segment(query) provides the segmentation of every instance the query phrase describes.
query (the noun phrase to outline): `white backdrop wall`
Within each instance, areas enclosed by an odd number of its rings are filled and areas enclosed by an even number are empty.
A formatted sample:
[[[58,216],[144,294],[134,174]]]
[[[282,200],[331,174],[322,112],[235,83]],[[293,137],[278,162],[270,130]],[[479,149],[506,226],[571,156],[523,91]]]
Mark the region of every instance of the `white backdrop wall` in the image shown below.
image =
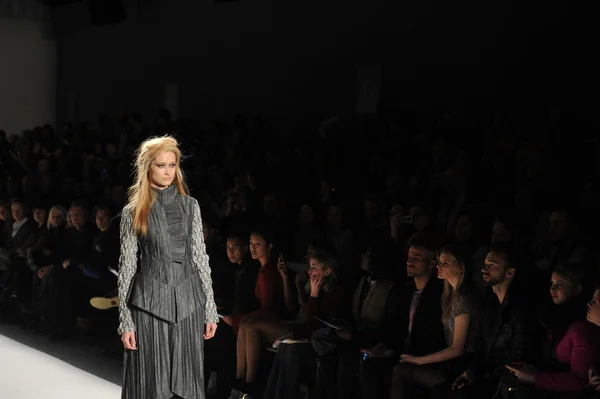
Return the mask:
[[[45,35],[39,22],[32,19],[0,16],[0,130],[5,130],[8,134],[21,133],[24,129],[28,129],[40,124],[54,123],[56,104],[56,50],[55,41]]]

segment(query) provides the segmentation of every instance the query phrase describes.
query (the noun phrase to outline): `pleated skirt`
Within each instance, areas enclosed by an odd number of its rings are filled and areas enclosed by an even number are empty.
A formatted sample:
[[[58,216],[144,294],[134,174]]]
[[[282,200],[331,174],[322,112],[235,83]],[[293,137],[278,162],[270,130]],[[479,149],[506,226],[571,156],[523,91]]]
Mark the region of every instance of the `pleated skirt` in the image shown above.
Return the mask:
[[[170,399],[176,395],[185,399],[205,399],[204,380],[204,310],[200,308],[185,319],[177,323],[170,323],[156,317],[149,313],[137,308],[132,308],[132,317],[136,327],[136,335],[137,351],[126,350],[124,358],[122,399]]]

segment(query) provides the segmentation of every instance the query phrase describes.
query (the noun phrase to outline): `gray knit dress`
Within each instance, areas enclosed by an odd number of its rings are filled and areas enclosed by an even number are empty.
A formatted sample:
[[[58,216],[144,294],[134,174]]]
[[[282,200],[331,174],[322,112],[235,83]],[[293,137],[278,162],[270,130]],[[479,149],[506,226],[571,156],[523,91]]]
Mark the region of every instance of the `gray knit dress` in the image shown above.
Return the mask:
[[[175,185],[162,190],[156,190],[156,198],[149,215],[147,236],[139,239],[133,232],[133,221],[132,210],[126,207],[122,213],[121,226],[121,252],[118,283],[118,290],[120,299],[119,314],[120,323],[118,333],[135,331],[137,351],[126,350],[124,358],[122,399],[169,399],[176,395],[185,399],[204,399],[203,335],[206,323],[217,323],[218,318],[214,301],[209,266],[203,236],[200,209],[195,199],[178,193]]]

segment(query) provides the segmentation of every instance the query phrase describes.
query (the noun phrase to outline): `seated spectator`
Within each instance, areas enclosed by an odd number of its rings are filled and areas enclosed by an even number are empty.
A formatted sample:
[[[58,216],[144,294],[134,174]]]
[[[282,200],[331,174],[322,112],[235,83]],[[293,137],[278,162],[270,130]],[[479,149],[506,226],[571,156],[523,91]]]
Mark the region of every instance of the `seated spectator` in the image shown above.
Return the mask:
[[[14,199],[11,203],[12,218],[13,220],[12,225],[8,239],[5,245],[5,250],[10,263],[9,268],[1,277],[0,284],[1,294],[0,301],[11,292],[15,292],[19,298],[29,298],[31,278],[32,273],[26,266],[26,255],[27,245],[36,228],[35,223],[28,218],[26,212],[26,206],[24,202],[18,199]]]
[[[357,240],[354,232],[345,226],[346,222],[344,211],[340,205],[332,204],[327,208],[326,217],[326,230],[325,239],[327,243],[326,248],[338,256],[339,265],[338,276],[343,283],[348,284],[354,283],[355,260],[360,252],[357,252]]]
[[[222,316],[214,338],[205,342],[206,365],[206,372],[216,370],[217,374],[215,399],[225,399],[229,398],[236,372],[236,338],[241,320],[247,315],[257,309],[258,303],[255,293],[260,264],[249,256],[248,237],[238,233],[230,233],[227,238],[226,245],[226,251],[230,264],[226,266],[232,269],[231,278],[229,282],[231,289],[231,295],[227,302],[222,303],[223,308],[217,309]]]
[[[591,323],[595,325],[600,327],[600,290],[598,287],[594,293],[592,300],[588,303],[587,320]],[[588,378],[590,386],[596,391],[600,393],[600,377],[598,373],[598,369],[600,368],[600,362],[597,361],[593,366],[592,364],[588,371]],[[598,394],[595,396],[600,396]]]
[[[543,309],[540,313],[538,320],[543,330],[542,351],[542,355],[541,360],[536,363],[537,368],[551,368],[556,366],[556,345],[564,335],[569,326],[576,322],[582,321],[586,319],[586,301],[583,296],[583,290],[581,282],[581,277],[577,271],[567,267],[559,266],[552,272],[550,290],[551,304]]]
[[[322,325],[316,318],[331,321],[340,317],[343,309],[343,289],[340,285],[335,274],[336,261],[330,254],[318,253],[309,254],[309,263],[308,280],[304,277],[305,273],[297,273],[297,277],[298,291],[298,300],[301,306],[294,323],[256,323],[251,325],[249,331],[261,335],[263,342],[272,343],[278,347],[278,352],[268,380],[265,396],[275,398],[284,398],[291,397],[298,392],[301,373],[299,371],[307,367],[311,368],[314,364],[303,364],[294,361],[295,355],[288,359],[287,352],[290,345],[301,345],[300,350],[312,351],[308,340],[300,342],[296,340],[310,338],[313,330]]]
[[[442,295],[442,283],[433,275],[436,268],[436,247],[430,242],[417,236],[410,241],[406,263],[406,273],[413,280],[408,283],[409,291],[403,297],[401,306],[402,318],[398,324],[403,327],[390,347],[381,342],[373,347],[361,350],[368,358],[361,363],[359,375],[363,398],[380,398],[389,397],[390,384],[393,368],[397,364],[401,353],[410,353],[420,356],[439,351],[445,346],[444,331],[441,319],[441,310],[440,299]]]
[[[31,258],[30,267],[34,269],[32,297],[31,304],[22,304],[21,311],[27,315],[33,317],[37,323],[40,317],[48,312],[49,298],[48,300],[50,272],[55,265],[64,258],[65,248],[69,245],[68,241],[66,225],[66,209],[60,205],[56,205],[50,209],[47,224],[47,233],[43,243],[43,247],[31,253]],[[38,323],[41,328],[46,327]]]
[[[247,334],[249,325],[258,321],[282,321],[288,313],[295,308],[295,300],[293,290],[286,268],[280,267],[282,263],[276,264],[273,256],[274,246],[266,233],[254,232],[250,238],[250,251],[253,259],[258,260],[261,264],[255,289],[255,294],[259,304],[259,308],[242,319],[239,328],[237,340],[237,367],[236,378],[250,384],[246,389],[250,391],[257,377],[258,366],[262,349],[262,344],[253,333]]]
[[[7,242],[10,235],[10,229],[12,225],[12,218],[10,204],[4,201],[0,201],[0,249],[5,247]]]
[[[589,382],[590,366],[597,365],[600,358],[600,323],[596,319],[597,313],[595,308],[600,291],[598,288],[588,306],[588,312],[587,321],[579,321],[571,324],[556,345],[556,367],[549,370],[539,371],[529,365],[519,366],[507,364],[506,368],[511,371],[519,382],[507,382],[507,385],[514,386],[515,390],[523,392],[522,398],[535,396],[539,394],[556,398],[580,398]]]
[[[340,329],[329,328],[317,330],[310,339],[319,359],[318,377],[320,382],[319,390],[325,392],[327,396],[333,398],[337,397],[350,398],[356,396],[358,392],[357,382],[355,378],[359,371],[360,361],[363,356],[361,349],[384,345],[389,348],[393,348],[402,330],[402,298],[404,294],[404,287],[398,285],[384,273],[389,261],[385,252],[386,245],[381,242],[374,242],[362,256],[361,269],[362,274],[352,296],[350,313],[346,319],[338,321]]]
[[[474,321],[478,334],[476,358],[468,368],[455,382],[454,387],[460,388],[475,381],[474,389],[477,393],[477,397],[492,397],[501,379],[509,376],[504,365],[509,364],[523,363],[532,361],[534,354],[534,324],[533,309],[528,299],[523,291],[526,287],[518,285],[520,278],[519,274],[520,264],[512,247],[496,245],[490,248],[485,260],[485,264],[482,270],[483,280],[488,288],[487,295],[482,306],[482,312],[480,317]]]
[[[453,245],[444,247],[438,251],[437,258],[438,278],[444,280],[444,289],[442,297],[442,320],[444,327],[447,348],[440,351],[422,356],[416,356],[412,354],[401,354],[400,359],[401,364],[394,368],[390,399],[405,398],[410,394],[408,390],[411,383],[429,392],[432,397],[440,398],[447,394],[450,382],[454,380],[464,366],[465,355],[473,352],[470,337],[471,321],[476,314],[478,298],[469,280],[470,273],[466,256],[458,246]]]
[[[26,255],[27,259],[27,264],[32,271],[37,271],[37,267],[33,258],[33,254],[45,246],[45,241],[48,234],[48,211],[44,205],[40,204],[36,204],[33,208],[33,218],[36,224],[36,229],[25,246],[27,247]]]
[[[88,224],[89,213],[84,203],[74,200],[68,213],[71,217],[72,227],[68,229],[68,240],[69,244],[57,265],[52,268],[49,283],[49,310],[48,321],[53,339],[62,339],[71,336],[74,332],[75,322],[78,310],[88,306],[88,300],[84,300],[85,296],[84,273],[85,266],[90,264],[93,249],[94,231]]]

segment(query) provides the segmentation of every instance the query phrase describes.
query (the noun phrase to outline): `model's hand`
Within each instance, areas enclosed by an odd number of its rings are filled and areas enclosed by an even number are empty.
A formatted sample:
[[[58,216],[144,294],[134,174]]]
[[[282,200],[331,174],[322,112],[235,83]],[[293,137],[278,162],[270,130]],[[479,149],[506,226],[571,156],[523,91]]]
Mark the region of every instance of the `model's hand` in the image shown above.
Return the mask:
[[[204,339],[211,339],[215,334],[217,328],[217,324],[215,323],[208,323],[207,325],[206,323],[205,333],[203,336]]]
[[[125,349],[133,350],[137,350],[137,346],[135,336],[135,332],[126,332],[121,335],[121,339],[123,343]]]

